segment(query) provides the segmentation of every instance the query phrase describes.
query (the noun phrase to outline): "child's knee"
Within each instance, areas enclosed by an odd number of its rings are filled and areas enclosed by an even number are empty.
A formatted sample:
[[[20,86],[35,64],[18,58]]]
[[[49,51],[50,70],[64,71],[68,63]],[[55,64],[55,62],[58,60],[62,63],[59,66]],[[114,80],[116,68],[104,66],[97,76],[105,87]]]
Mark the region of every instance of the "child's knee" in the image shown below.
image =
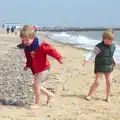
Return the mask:
[[[111,85],[111,81],[109,80],[106,81],[107,86],[110,86]]]
[[[39,83],[38,82],[34,82],[33,87],[34,85],[34,89],[35,88],[39,87]]]
[[[95,81],[94,84],[95,86],[99,86],[100,82],[99,81]]]

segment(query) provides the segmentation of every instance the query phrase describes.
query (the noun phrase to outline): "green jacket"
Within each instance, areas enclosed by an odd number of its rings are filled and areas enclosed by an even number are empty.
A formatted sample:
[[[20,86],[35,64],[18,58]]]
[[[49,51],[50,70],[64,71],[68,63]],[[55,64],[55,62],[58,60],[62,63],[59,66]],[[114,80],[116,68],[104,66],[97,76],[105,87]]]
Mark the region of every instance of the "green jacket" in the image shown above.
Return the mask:
[[[95,59],[95,66],[94,70],[95,74],[97,72],[104,72],[102,73],[108,72],[112,72],[114,67],[113,60],[113,58],[114,52],[116,48],[114,44],[110,45],[111,46],[107,46],[103,43],[105,42],[103,40],[102,42],[96,45],[96,47],[97,47],[101,50],[100,54],[97,55]]]

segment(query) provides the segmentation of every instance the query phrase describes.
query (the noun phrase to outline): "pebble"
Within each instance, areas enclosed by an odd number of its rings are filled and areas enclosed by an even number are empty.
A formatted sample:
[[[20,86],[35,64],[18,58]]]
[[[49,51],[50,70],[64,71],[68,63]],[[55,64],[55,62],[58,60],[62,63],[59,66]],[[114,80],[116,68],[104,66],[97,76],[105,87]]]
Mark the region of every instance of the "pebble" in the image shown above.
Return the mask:
[[[34,92],[32,92],[31,87],[30,80],[32,81],[33,78],[30,72],[29,72],[26,74],[23,70],[24,64],[25,66],[24,57],[24,52],[18,49],[14,50],[15,49],[11,49],[6,55],[2,56],[2,54],[1,54],[0,65],[0,95],[0,100],[2,95],[2,99],[5,99],[7,101],[16,99],[21,102],[20,103],[20,104],[24,104],[29,103],[27,104],[32,104],[32,103],[34,99]],[[29,94],[29,92],[30,90],[31,94]]]
[[[11,47],[5,54],[0,54],[0,74],[0,99],[3,99],[7,101],[12,100],[16,100],[20,102],[20,104],[24,105],[28,105],[33,104],[34,100],[34,92],[32,83],[33,79],[33,77],[31,71],[29,70],[26,72],[25,73],[23,69],[25,65],[25,58],[24,51],[20,49],[16,48],[16,49]],[[46,86],[50,91],[55,93],[56,85],[60,79],[61,73],[54,73],[54,74],[50,72],[47,78],[50,82],[49,85]],[[65,76],[63,71],[63,78],[67,76],[66,75]],[[7,48],[6,45],[5,47]],[[1,44],[0,46],[1,48]],[[9,103],[8,101],[7,103]],[[18,102],[17,104],[19,104]]]

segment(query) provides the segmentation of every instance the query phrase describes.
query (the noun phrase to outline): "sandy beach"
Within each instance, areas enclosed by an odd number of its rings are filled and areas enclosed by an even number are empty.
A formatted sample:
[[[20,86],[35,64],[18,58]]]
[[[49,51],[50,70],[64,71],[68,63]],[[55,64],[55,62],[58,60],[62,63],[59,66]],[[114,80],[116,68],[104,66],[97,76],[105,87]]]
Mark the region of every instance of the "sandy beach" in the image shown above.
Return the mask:
[[[94,79],[94,75],[93,70],[94,64],[92,61],[87,65],[84,67],[82,66],[84,59],[84,54],[87,52],[77,48],[75,48],[69,45],[65,45],[54,42],[46,37],[47,33],[41,32],[37,34],[43,39],[50,43],[52,45],[62,54],[64,63],[65,64],[61,65],[55,60],[50,58],[51,64],[51,70],[48,77],[50,84],[49,83],[49,88],[54,90],[55,94],[53,101],[47,106],[43,105],[46,99],[43,95],[41,98],[41,108],[39,109],[31,109],[22,107],[6,106],[0,105],[0,120],[120,120],[120,95],[119,97],[120,91],[120,71],[119,66],[117,66],[113,74],[112,88],[112,92],[111,96],[112,102],[110,103],[105,102],[104,100],[106,96],[106,92],[105,91],[106,89],[104,75],[99,87],[94,95],[92,100],[87,102],[84,98],[88,93],[90,86],[92,83]],[[21,67],[18,71],[18,72],[23,73],[24,78],[25,79],[30,79],[30,86],[32,83],[32,76],[30,72],[30,71],[24,73],[23,69],[25,62],[24,56],[22,50],[20,50],[16,47],[20,42],[19,36],[3,34],[4,33],[0,34],[0,63],[1,61],[0,70],[3,77],[4,69],[4,64],[5,60],[9,58],[9,54],[11,54],[11,59],[15,59],[13,58],[16,57],[15,60],[20,60],[18,64],[22,64],[17,67]],[[18,82],[16,78],[18,73],[13,72],[9,74],[14,77],[15,82],[15,86]],[[13,66],[15,67],[13,64],[17,64],[17,62],[13,61],[9,61],[11,66],[9,66],[12,72]],[[12,80],[13,79],[9,79],[9,76],[8,71],[6,71],[6,81]],[[0,87],[2,89],[5,87],[1,81]],[[17,88],[13,86],[10,87],[13,87],[13,93]],[[0,90],[0,94],[5,93],[5,91],[2,93],[2,90]],[[0,75],[0,82],[1,80],[2,81],[2,77]],[[25,77],[25,74],[29,74],[27,75]],[[24,85],[22,88],[24,89]],[[7,92],[6,95],[9,94]],[[22,76],[21,78],[18,79],[22,79]],[[16,66],[16,72],[17,68]],[[29,83],[24,83],[27,84]]]

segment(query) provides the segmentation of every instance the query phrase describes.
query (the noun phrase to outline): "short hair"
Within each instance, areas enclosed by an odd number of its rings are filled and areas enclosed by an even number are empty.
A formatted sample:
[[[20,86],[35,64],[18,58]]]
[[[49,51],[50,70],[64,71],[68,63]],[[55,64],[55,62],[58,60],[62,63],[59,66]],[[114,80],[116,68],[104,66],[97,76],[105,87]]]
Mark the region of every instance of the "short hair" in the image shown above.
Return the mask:
[[[114,38],[114,31],[111,29],[107,29],[109,30],[105,30],[102,35],[103,40],[106,39],[113,40]]]
[[[29,29],[33,29],[33,26],[29,25],[24,25],[22,29],[25,30]]]
[[[33,28],[33,27],[34,26],[27,25],[23,26],[23,27],[20,32],[20,37],[23,38],[35,38],[36,36],[36,34]]]

